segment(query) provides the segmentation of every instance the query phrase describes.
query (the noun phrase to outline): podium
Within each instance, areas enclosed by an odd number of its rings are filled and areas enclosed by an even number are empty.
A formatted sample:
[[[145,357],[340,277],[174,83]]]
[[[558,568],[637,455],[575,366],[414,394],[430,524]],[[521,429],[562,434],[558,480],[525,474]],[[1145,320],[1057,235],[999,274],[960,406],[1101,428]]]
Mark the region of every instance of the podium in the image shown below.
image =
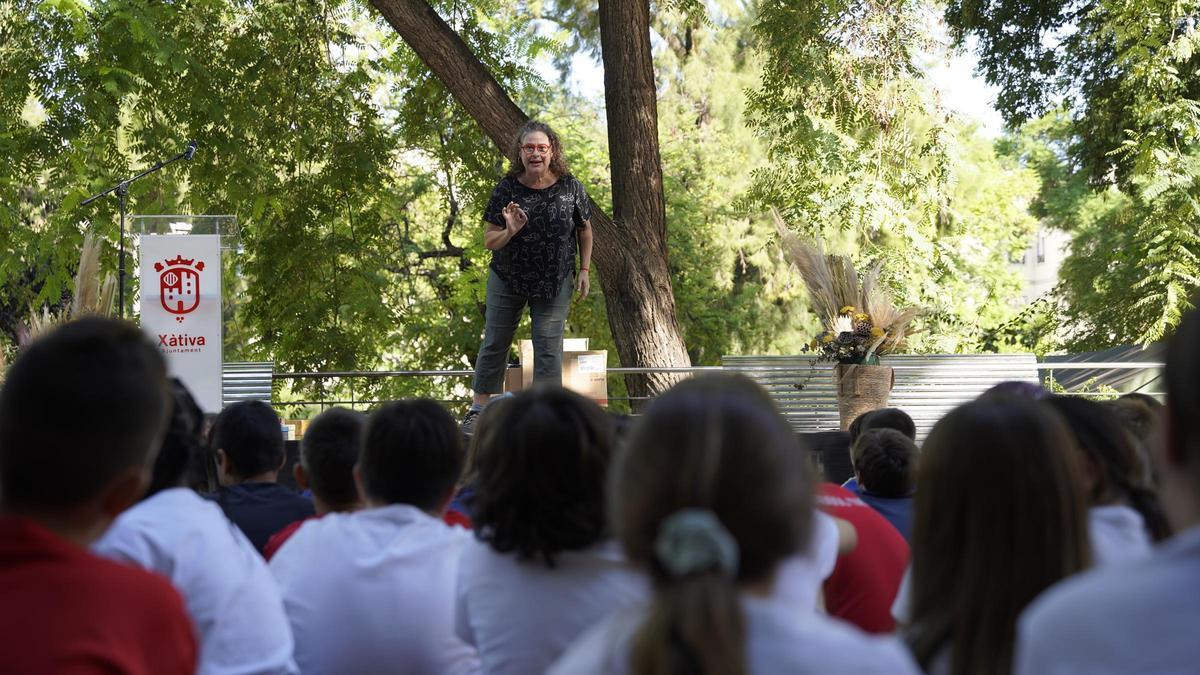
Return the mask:
[[[223,326],[223,253],[234,251],[239,235],[236,217],[229,215],[142,215],[131,218],[131,233],[136,236],[138,292],[134,301],[141,328],[150,335],[166,358],[170,375],[179,378],[191,392],[200,408],[207,413],[218,413],[222,408]]]

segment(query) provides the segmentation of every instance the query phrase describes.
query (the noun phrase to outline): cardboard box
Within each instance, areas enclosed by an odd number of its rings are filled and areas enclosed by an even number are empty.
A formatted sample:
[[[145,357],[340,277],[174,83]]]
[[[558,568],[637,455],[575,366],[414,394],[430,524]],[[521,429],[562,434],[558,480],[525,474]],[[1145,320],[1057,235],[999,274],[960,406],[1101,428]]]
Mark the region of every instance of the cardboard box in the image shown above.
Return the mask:
[[[531,385],[533,380],[533,365],[534,361],[532,340],[524,339],[519,341],[519,359],[521,366],[521,387],[512,391],[517,391]],[[588,338],[566,338],[563,340],[564,362],[565,369],[566,354],[570,353],[588,350]]]
[[[516,392],[523,389],[523,380],[522,367],[519,365],[513,366],[511,365],[507,368],[504,380],[503,387],[503,392]]]
[[[607,350],[588,350],[588,338],[572,338],[564,340],[563,367],[563,386],[595,400],[600,406],[608,406],[607,388]],[[533,349],[531,340],[521,340],[519,344],[521,363],[520,368],[510,367],[505,377],[505,391],[517,392],[532,384],[533,374]]]
[[[563,374],[563,383],[564,387],[592,399],[602,406],[608,405],[607,387],[607,350],[592,350],[564,353]]]
[[[288,426],[290,429],[287,440],[298,440],[302,439],[307,430],[310,420],[299,420],[289,419],[283,421],[283,424]]]

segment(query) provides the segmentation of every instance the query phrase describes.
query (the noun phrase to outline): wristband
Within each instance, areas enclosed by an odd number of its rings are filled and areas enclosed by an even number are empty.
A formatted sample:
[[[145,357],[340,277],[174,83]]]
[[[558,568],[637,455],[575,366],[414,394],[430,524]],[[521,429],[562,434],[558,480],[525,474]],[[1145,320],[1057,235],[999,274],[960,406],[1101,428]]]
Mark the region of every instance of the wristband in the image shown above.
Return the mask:
[[[581,267],[580,269],[581,273],[583,271],[589,271],[589,268],[587,267]]]

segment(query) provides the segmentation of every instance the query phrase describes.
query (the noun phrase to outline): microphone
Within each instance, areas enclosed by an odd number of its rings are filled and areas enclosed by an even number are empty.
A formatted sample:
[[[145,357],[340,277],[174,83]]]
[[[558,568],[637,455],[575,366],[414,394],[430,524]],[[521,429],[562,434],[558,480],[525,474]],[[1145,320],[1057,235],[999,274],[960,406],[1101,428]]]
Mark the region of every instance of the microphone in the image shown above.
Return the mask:
[[[188,144],[183,156],[183,160],[191,160],[193,157],[197,149],[197,141],[191,140]]]

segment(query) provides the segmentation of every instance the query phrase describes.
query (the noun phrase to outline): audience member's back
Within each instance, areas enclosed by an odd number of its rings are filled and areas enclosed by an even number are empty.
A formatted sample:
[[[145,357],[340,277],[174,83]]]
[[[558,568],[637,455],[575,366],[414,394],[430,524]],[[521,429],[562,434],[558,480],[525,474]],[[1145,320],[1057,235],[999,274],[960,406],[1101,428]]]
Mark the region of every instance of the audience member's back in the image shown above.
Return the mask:
[[[258,551],[263,552],[270,537],[288,524],[314,515],[315,511],[311,501],[277,482],[277,477],[286,459],[279,417],[268,403],[260,401],[242,401],[226,407],[217,418],[212,433],[222,487],[212,497],[227,515],[244,533]]]
[[[823,483],[818,486],[817,505],[822,511],[850,523],[858,535],[854,550],[838,557],[833,573],[823,584],[825,606],[829,614],[847,621],[871,633],[891,633],[896,625],[890,610],[909,559],[909,547],[903,536],[878,512],[848,490],[832,483]]]
[[[852,447],[852,454],[859,495],[864,502],[884,516],[907,541],[911,541],[912,496],[913,492],[912,469],[916,459],[917,448],[911,438],[890,428],[871,428],[861,434]]]
[[[148,569],[169,578],[184,598],[189,613],[199,633],[201,645],[198,673],[205,675],[244,673],[295,673],[292,637],[279,592],[263,560],[241,531],[227,519],[218,507],[182,485],[201,446],[198,435],[202,414],[182,384],[176,383],[168,432],[155,463],[151,490],[144,499],[123,513],[93,549],[101,555]]]
[[[1093,554],[1093,562],[1098,565],[1118,563],[1150,556],[1152,542],[1169,536],[1169,528],[1156,496],[1145,480],[1145,475],[1134,441],[1109,406],[1076,397],[1054,396],[1046,400],[1065,420],[1075,437],[1084,459],[1083,485],[1089,508],[1089,537]]]
[[[464,551],[458,583],[457,623],[460,637],[478,647],[484,671],[496,675],[542,673],[581,631],[614,611],[646,601],[649,588],[639,571],[629,566],[617,543],[609,537],[605,523],[604,486],[613,440],[612,422],[595,403],[562,388],[538,388],[489,405],[477,423],[473,440],[475,477],[474,516],[479,539]]]
[[[1171,674],[1194,673],[1200,665],[1200,643],[1195,639],[1194,627],[1200,624],[1200,603],[1196,603],[1200,580],[1200,354],[1200,311],[1193,310],[1185,316],[1169,346],[1165,374],[1167,394],[1165,442],[1152,446],[1152,456],[1159,479],[1162,506],[1177,533],[1144,560],[1101,568],[1053,587],[1028,608],[1022,617],[1015,671],[1018,675],[1113,674]]]
[[[773,593],[773,579],[786,559],[797,554],[809,536],[813,511],[811,489],[795,435],[762,389],[742,376],[704,376],[687,380],[656,399],[614,462],[609,504],[616,535],[628,557],[652,576],[653,596],[648,606],[620,611],[585,632],[547,673],[574,675],[581,673],[757,673],[761,675],[838,672],[902,674],[917,672],[894,638],[871,638],[848,625],[779,601]]]
[[[148,471],[166,416],[167,396],[164,360],[142,332],[125,322],[91,318],[68,323],[27,346],[7,373],[0,399],[0,671],[16,673],[120,673],[152,675],[194,672],[196,660],[196,639],[179,595],[165,579],[146,571],[99,558],[86,550],[119,513],[135,501],[150,481]]]
[[[362,413],[339,407],[333,407],[317,415],[310,423],[300,443],[300,458],[293,471],[298,487],[311,490],[316,518],[334,512],[351,512],[362,508],[361,499],[352,473],[357,460],[366,418]],[[263,552],[267,560],[299,529],[306,519],[290,523],[271,536]]]
[[[1036,595],[1054,583],[1085,568],[1089,562],[1085,505],[1079,475],[1082,471],[1080,454],[1062,420],[1042,403],[1006,397],[974,401],[952,411],[937,423],[923,445],[918,472],[911,553],[911,598],[906,636],[920,665],[930,674],[1008,675],[1011,669],[1016,622],[1019,613]]]
[[[454,636],[454,588],[460,554],[472,535],[464,529],[448,527],[438,517],[449,501],[462,468],[464,452],[458,426],[448,412],[430,400],[385,403],[369,417],[356,475],[366,508],[352,513],[332,513],[304,524],[276,554],[269,565],[281,589],[296,643],[296,661],[305,675],[364,673],[426,674],[472,672],[479,667],[475,650]]]

